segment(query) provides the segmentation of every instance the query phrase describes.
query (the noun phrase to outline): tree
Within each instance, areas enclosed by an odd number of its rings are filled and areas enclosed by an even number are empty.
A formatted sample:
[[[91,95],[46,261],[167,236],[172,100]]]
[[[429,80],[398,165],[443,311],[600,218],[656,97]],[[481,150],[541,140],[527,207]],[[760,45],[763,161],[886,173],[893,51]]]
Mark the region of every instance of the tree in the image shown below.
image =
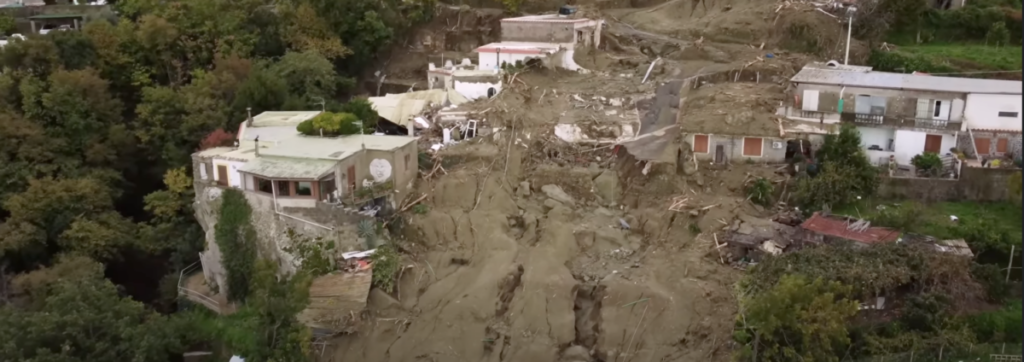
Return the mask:
[[[16,23],[14,17],[10,15],[4,14],[0,16],[0,35],[9,35],[16,31]]]
[[[785,275],[777,285],[763,294],[751,297],[744,305],[744,319],[748,328],[756,335],[757,354],[760,361],[786,361],[795,360],[818,361],[839,361],[840,354],[850,342],[845,324],[847,320],[857,313],[858,303],[852,300],[846,299],[852,292],[851,288],[836,282],[828,282],[821,279],[810,281],[805,277],[797,275]],[[746,346],[745,351],[750,354],[751,346]]]
[[[205,137],[200,143],[199,149],[202,150],[217,147],[231,146],[236,139],[236,135],[232,133],[225,131],[221,128],[218,128]]]
[[[38,307],[21,310],[9,305],[0,307],[0,346],[0,361],[63,361],[72,362],[129,360],[134,361],[170,361],[172,354],[182,353],[183,348],[175,329],[171,328],[166,318],[147,310],[141,303],[120,296],[115,286],[100,276],[92,274],[88,277],[58,280],[44,287],[45,291],[39,295]]]
[[[256,259],[256,233],[251,224],[251,209],[245,197],[241,192],[233,189],[223,191],[218,220],[214,229],[215,240],[221,251],[222,263],[227,274],[227,295],[230,300],[237,301],[244,300],[249,293],[250,281]]]
[[[93,178],[76,179],[44,179],[30,181],[28,189],[8,198],[3,206],[11,215],[0,227],[0,252],[19,256],[20,261],[28,266],[44,264],[57,253],[67,252],[94,257],[106,260],[116,258],[119,250],[134,245],[134,225],[113,210],[114,191],[103,182]]]
[[[813,178],[803,177],[798,181],[796,193],[797,198],[808,211],[820,209],[826,205],[833,207],[838,207],[853,201],[858,197],[869,197],[873,195],[878,183],[877,169],[873,166],[861,148],[859,133],[854,126],[844,124],[839,133],[826,135],[824,144],[817,154],[817,160],[821,167],[821,172]]]
[[[190,320],[190,325],[197,333],[202,340],[220,341],[235,354],[242,356],[247,360],[262,361],[292,361],[296,362],[309,361],[312,335],[310,329],[298,322],[296,316],[308,305],[310,280],[309,276],[301,271],[290,278],[278,278],[276,264],[267,260],[262,260],[256,264],[252,278],[251,293],[245,305],[232,315],[220,317],[207,313],[187,315]]]
[[[353,114],[357,119],[363,122],[363,127],[366,132],[371,132],[376,129],[376,125],[379,118],[379,114],[373,107],[371,103],[365,98],[355,98],[341,106],[341,112]]]
[[[986,34],[985,39],[986,44],[995,46],[997,47],[1009,45],[1010,33],[1004,22],[994,22],[991,26]]]
[[[327,58],[315,51],[308,51],[304,52],[288,52],[276,63],[271,66],[270,70],[283,78],[287,84],[289,93],[301,97],[311,104],[315,101],[325,101],[333,97],[337,90],[338,78],[333,65]]]

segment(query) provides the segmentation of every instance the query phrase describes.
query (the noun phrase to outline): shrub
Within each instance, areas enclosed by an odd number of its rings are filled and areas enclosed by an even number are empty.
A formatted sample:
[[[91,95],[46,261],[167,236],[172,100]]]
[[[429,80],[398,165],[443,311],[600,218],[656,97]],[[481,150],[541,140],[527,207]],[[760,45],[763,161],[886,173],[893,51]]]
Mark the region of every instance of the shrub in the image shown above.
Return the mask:
[[[919,172],[933,176],[937,176],[941,173],[943,165],[942,166],[942,161],[936,153],[927,152],[914,156],[911,161],[911,162]]]
[[[244,195],[236,189],[230,188],[223,192],[218,221],[215,226],[215,240],[221,251],[222,263],[227,274],[228,293],[227,298],[234,301],[243,300],[248,295],[250,277],[253,273],[256,260],[256,251],[255,246],[257,242],[256,232],[251,224],[251,209]]]
[[[321,135],[321,131],[324,136],[333,136],[358,134],[362,127],[356,122],[360,121],[352,113],[336,113],[324,112],[308,121],[300,123],[297,127],[297,131],[306,135],[317,136]]]
[[[986,45],[999,46],[1005,46],[1009,44],[1010,38],[1010,34],[1004,22],[997,22],[992,24],[985,36]]]
[[[747,193],[753,203],[765,206],[770,206],[772,201],[772,195],[774,190],[772,182],[765,178],[758,178],[747,187]]]
[[[372,285],[388,293],[392,293],[401,265],[398,250],[390,242],[378,247],[371,258],[373,271],[372,281]]]

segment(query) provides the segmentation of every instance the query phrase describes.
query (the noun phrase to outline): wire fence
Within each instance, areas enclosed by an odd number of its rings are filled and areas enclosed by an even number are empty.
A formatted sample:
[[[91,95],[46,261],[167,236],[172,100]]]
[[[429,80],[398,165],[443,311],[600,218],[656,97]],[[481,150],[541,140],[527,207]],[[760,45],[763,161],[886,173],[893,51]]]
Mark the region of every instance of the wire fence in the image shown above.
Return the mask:
[[[934,348],[915,350],[882,356],[876,356],[857,359],[852,362],[937,362],[941,361],[960,362],[1022,362],[1022,344],[981,344],[958,349],[948,348]]]

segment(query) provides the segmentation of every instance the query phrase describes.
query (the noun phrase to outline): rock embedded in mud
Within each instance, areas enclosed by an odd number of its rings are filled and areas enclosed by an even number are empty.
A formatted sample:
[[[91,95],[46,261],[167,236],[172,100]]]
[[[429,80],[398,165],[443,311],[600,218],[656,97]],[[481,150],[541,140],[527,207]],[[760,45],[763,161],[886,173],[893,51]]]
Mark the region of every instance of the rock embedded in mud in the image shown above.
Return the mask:
[[[557,185],[550,184],[542,186],[541,191],[545,193],[549,197],[554,200],[566,205],[573,206],[575,205],[574,199],[566,193]]]
[[[530,184],[528,181],[522,181],[524,182],[520,182],[518,189],[516,191],[517,196],[526,197],[530,196],[531,195]]]
[[[609,170],[606,170],[599,175],[594,181],[595,193],[606,203],[618,202],[620,195],[619,180],[617,172]]]

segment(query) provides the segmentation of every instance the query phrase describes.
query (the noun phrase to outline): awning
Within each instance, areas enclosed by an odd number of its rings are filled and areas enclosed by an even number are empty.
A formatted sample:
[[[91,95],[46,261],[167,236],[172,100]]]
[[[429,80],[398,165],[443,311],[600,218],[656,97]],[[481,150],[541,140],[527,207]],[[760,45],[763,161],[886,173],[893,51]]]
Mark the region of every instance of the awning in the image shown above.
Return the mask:
[[[334,171],[338,162],[334,160],[305,159],[287,158],[274,158],[260,157],[244,164],[238,171],[255,175],[271,179],[291,179],[314,180],[319,179]]]

